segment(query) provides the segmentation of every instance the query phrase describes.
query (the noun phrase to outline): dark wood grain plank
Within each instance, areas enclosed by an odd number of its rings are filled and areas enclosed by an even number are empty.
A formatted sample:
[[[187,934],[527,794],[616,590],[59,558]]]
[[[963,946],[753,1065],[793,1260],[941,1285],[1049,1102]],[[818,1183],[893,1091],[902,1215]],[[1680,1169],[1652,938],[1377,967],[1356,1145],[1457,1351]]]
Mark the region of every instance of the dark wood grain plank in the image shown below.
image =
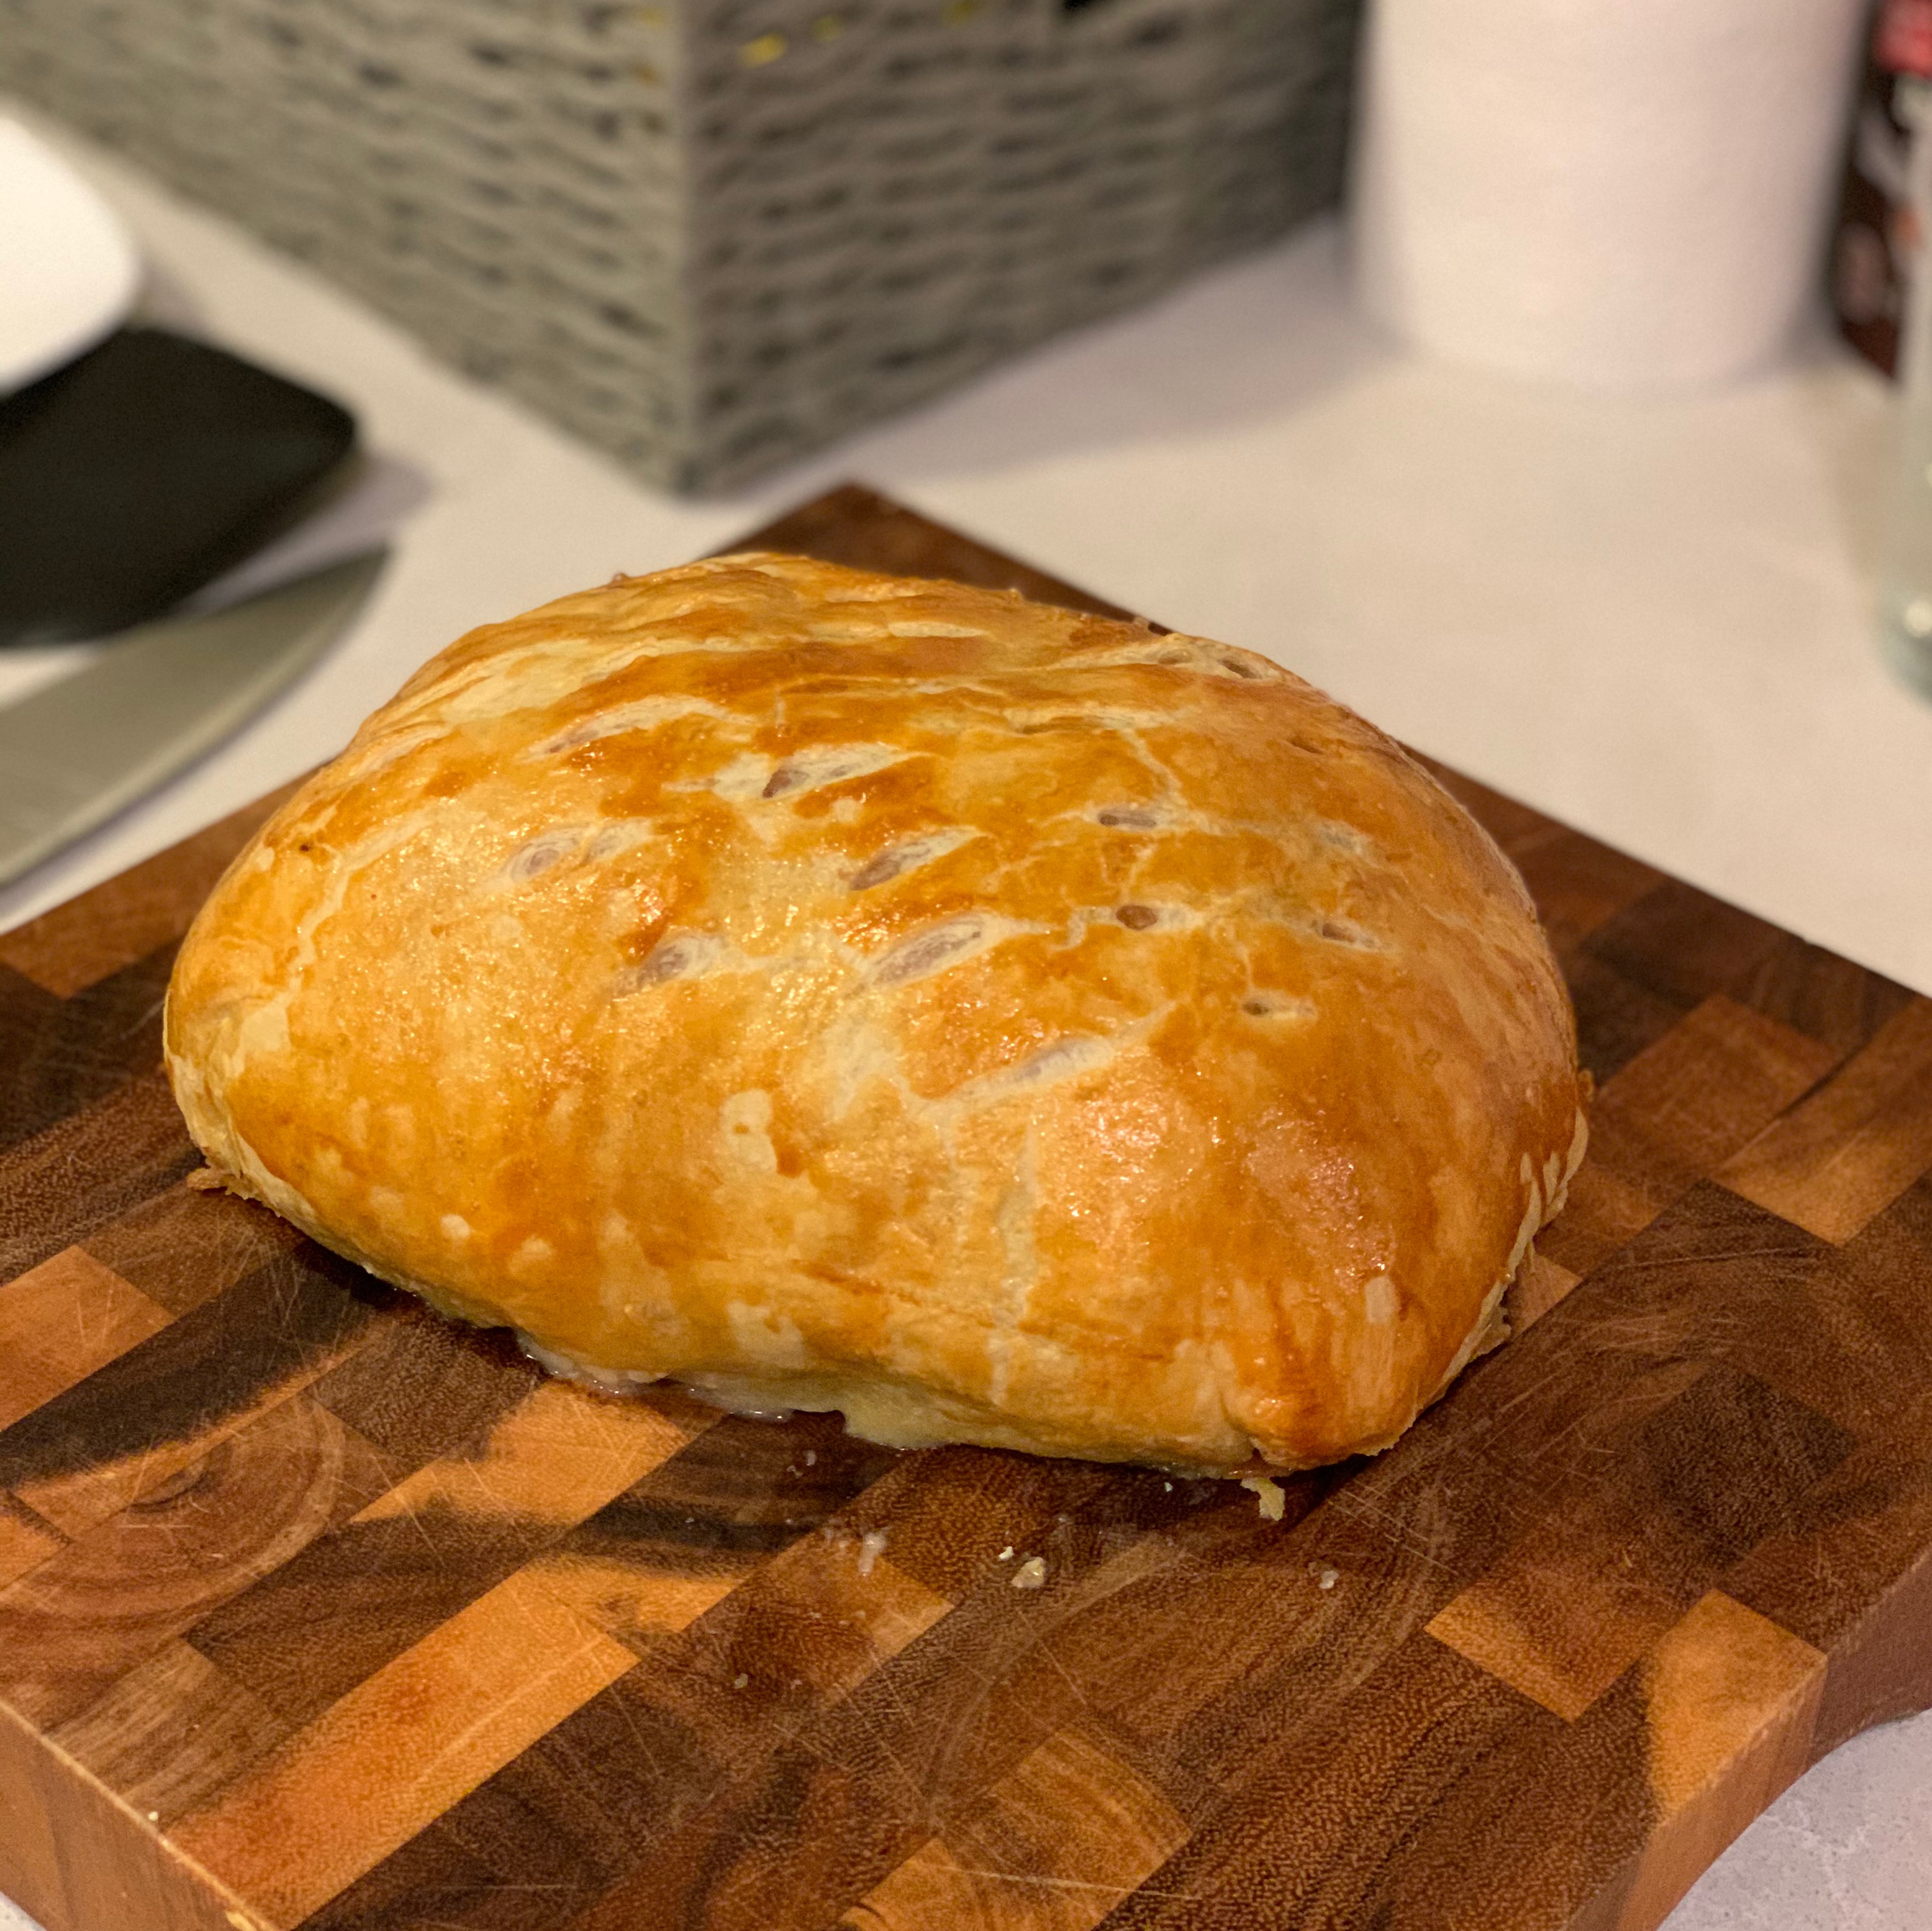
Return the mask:
[[[188,1139],[165,1080],[157,1074],[123,1083],[98,1100],[74,1096],[70,1110],[37,1135],[0,1153],[0,1279],[11,1278],[70,1245],[79,1243],[178,1181],[202,1163]]]
[[[1016,590],[1033,600],[1119,619],[1132,615],[1124,609],[1012,557],[999,553],[859,484],[850,482],[794,510],[731,544],[731,550],[778,550],[853,567],[910,576],[945,579],[987,589]]]
[[[1606,1081],[1592,1108],[1588,1159],[1571,1187],[1572,1210],[1540,1242],[1544,1252],[1580,1274],[1633,1239],[1659,1212],[1721,1166],[1793,1105],[1838,1062],[1834,1050],[1718,993],[1704,1000]]]
[[[117,1678],[100,1698],[50,1732],[51,1741],[150,1821],[166,1826],[235,1780],[283,1741],[294,1728],[183,1642],[166,1642],[142,1663]]]
[[[247,838],[296,787],[297,781],[278,789],[187,838],[20,927],[0,934],[0,966],[11,969],[62,1001],[180,940],[207,894]]]
[[[1110,1931],[1144,1931],[1145,1927],[1247,1927],[1271,1921],[1334,1931],[1372,1924],[1418,1927],[1430,1921],[1418,1908],[1426,1884],[1433,1915],[1448,1902],[1442,1894],[1468,1857],[1411,1873],[1400,1852],[1436,1816],[1462,1808],[1457,1798],[1484,1765],[1524,1734],[1561,1730],[1559,1721],[1432,1639],[1418,1635],[1276,1745],[1251,1759],[1243,1780],[1178,1854],[1100,1921]]]
[[[298,1230],[267,1210],[222,1192],[196,1189],[182,1180],[92,1226],[81,1242],[86,1252],[173,1315],[184,1314],[261,1268],[302,1251],[307,1243]]]
[[[118,1512],[140,1495],[199,1460],[218,1444],[314,1380],[365,1336],[379,1308],[394,1296],[332,1258],[310,1252],[281,1258],[160,1330],[0,1433],[0,1483],[55,1524],[75,1533]]]
[[[1664,1039],[1687,1015],[1694,1002],[1672,1000],[1631,979],[1586,947],[1580,947],[1562,962],[1577,1022],[1580,1063],[1599,1086],[1605,1084],[1630,1060]]]
[[[84,1771],[51,1781],[46,1774],[46,1740],[28,1721],[0,1702],[0,1812],[8,1825],[0,1833],[0,1891],[22,1904],[50,1931],[94,1931],[94,1927],[125,1927],[154,1931],[259,1931],[243,1900],[226,1892],[174,1850],[158,1833],[130,1828],[132,1814],[118,1795]]]
[[[277,1567],[380,1491],[385,1478],[374,1455],[330,1415],[298,1395],[278,1404],[252,1426],[218,1441],[203,1456],[92,1528],[0,1594],[0,1697],[28,1720],[50,1726],[76,1717],[218,1603]]]
[[[1784,934],[1768,923],[1678,880],[1667,880],[1593,930],[1586,943],[1588,951],[1627,979],[1666,1000],[1690,1006],[1753,976],[1779,949]]]
[[[22,982],[8,987],[9,969],[0,966],[0,1051],[9,1075],[0,1088],[0,1151],[30,1139],[75,1108],[107,1095],[131,1078],[152,1075],[160,1064],[161,1011],[175,949],[171,944],[118,970],[68,1000],[57,1000]]]
[[[1862,1048],[1915,996],[1907,988],[1788,934],[1730,985],[1731,995],[1740,1002],[1835,1049],[1842,1058]]]

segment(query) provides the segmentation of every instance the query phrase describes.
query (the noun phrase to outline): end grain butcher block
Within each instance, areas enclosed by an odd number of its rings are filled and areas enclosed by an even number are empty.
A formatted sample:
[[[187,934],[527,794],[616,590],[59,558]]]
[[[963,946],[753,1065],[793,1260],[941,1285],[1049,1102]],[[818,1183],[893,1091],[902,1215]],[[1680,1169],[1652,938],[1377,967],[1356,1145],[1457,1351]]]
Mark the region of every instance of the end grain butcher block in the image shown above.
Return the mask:
[[[1291,1480],[1278,1523],[1240,1487],[962,1448],[898,1455],[848,1440],[830,1417],[775,1425],[720,1416],[668,1392],[620,1405],[542,1378],[500,1339],[448,1327],[242,1202],[188,1187],[196,1162],[159,1073],[158,1009],[172,947],[258,807],[0,941],[0,1884],[58,1931],[1646,1931],[1720,1849],[1806,1765],[1861,1729],[1932,1699],[1932,1003],[1446,773],[1524,871],[1566,964],[1599,1095],[1590,1157],[1514,1310],[1519,1330],[1386,1456]],[[814,504],[759,539],[861,565],[966,578],[1100,606],[856,489]]]

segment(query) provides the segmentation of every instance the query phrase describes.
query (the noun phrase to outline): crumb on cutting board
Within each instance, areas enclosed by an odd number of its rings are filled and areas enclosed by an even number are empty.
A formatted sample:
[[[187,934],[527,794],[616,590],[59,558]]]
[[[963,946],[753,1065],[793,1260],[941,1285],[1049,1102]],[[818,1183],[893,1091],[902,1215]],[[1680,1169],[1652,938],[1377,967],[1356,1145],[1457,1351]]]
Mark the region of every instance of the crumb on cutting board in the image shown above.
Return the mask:
[[[1043,1587],[1047,1579],[1047,1566],[1043,1558],[1034,1555],[1024,1561],[1011,1579],[1010,1587],[1021,1590],[1038,1590]]]
[[[1257,1495],[1260,1517],[1270,1522],[1281,1522],[1284,1518],[1286,1495],[1276,1480],[1268,1476],[1244,1477],[1240,1486]]]

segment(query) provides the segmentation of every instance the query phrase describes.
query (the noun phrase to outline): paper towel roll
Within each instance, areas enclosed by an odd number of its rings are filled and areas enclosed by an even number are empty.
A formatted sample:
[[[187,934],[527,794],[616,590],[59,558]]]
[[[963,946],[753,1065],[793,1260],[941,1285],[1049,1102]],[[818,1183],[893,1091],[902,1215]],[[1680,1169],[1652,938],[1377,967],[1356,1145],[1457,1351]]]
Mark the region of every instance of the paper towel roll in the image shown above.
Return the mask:
[[[1820,278],[1823,228],[1836,177],[1866,0],[1376,0],[1366,41],[1351,199],[1358,285],[1371,314],[1418,346],[1516,373],[1598,386],[1653,387],[1717,382],[1771,361],[1784,348]]]

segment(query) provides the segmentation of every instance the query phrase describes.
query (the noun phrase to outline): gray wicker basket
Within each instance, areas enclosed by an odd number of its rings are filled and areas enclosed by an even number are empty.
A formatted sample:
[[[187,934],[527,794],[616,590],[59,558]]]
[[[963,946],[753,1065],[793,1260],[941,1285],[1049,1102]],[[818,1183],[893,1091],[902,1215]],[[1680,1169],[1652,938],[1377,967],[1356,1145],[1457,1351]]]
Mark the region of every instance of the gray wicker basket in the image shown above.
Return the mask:
[[[1358,0],[0,0],[0,85],[68,118],[334,276],[405,322],[440,355],[504,386],[658,482],[687,490],[726,487],[928,394],[1052,332],[1136,303],[1201,264],[1278,232],[1337,191]]]

